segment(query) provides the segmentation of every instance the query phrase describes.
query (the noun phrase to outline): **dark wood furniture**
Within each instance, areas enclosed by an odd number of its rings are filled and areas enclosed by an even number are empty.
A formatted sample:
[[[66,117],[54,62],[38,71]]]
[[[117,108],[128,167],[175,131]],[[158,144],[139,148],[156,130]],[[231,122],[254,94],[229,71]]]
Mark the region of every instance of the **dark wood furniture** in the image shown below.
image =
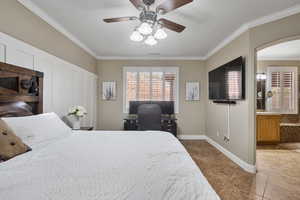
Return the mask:
[[[161,131],[169,132],[173,134],[176,138],[177,136],[177,122],[176,124],[177,119],[175,117],[171,116],[162,116],[161,121],[162,119],[162,124]],[[128,131],[133,130],[138,130],[138,119],[136,115],[131,115],[133,116],[129,116],[125,118],[124,119],[124,130]]]
[[[145,105],[154,104],[159,105],[161,109],[161,117],[159,117],[161,121],[161,126],[160,130],[172,133],[176,138],[177,136],[177,122],[176,124],[177,119],[175,117],[174,101],[130,101],[129,106],[129,114],[124,120],[124,130],[142,130],[139,123],[138,118],[138,111],[140,107],[141,106],[147,104]],[[151,113],[151,111],[148,112]],[[158,129],[153,129],[156,130]]]
[[[43,113],[43,78],[44,76],[42,72],[40,72],[8,64],[0,62],[0,117],[11,117],[26,116]]]

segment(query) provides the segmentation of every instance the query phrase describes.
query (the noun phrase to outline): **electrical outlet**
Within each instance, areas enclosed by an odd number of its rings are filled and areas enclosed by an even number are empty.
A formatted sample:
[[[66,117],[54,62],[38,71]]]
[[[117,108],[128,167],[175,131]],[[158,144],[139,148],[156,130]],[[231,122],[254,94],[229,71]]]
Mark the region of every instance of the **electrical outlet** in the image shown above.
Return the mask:
[[[217,132],[217,136],[219,137],[220,136],[220,132],[218,130]]]
[[[230,141],[230,139],[226,136],[224,136],[224,139],[225,143],[229,143]]]

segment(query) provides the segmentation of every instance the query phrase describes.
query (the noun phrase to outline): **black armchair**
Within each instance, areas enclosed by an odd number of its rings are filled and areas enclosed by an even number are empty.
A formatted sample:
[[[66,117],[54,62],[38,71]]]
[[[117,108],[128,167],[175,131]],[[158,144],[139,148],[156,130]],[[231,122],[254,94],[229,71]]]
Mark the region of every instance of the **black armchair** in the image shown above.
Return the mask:
[[[161,117],[162,113],[161,108],[158,104],[143,104],[138,107],[138,130],[144,131],[149,130],[161,130],[162,126],[162,119]]]

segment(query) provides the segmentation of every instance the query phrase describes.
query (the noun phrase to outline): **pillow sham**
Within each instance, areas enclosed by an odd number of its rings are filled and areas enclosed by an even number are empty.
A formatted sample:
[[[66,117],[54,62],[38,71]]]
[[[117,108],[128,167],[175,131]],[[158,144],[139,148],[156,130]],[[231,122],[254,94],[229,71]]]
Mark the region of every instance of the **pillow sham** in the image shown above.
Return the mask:
[[[30,116],[20,117],[2,118],[13,130],[17,136],[21,138],[25,143],[32,147],[36,145],[39,145],[62,138],[68,136],[72,134],[72,130],[54,113],[47,113],[43,114]]]
[[[14,133],[7,125],[3,120],[0,120],[0,161],[6,161],[16,156],[27,152],[31,150],[31,148],[22,142],[22,140],[14,134]]]

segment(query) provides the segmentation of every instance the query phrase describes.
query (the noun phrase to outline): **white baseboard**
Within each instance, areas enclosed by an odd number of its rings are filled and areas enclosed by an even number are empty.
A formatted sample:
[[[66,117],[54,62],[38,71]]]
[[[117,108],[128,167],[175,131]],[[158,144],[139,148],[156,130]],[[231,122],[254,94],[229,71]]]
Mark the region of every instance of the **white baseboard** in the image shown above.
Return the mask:
[[[241,168],[250,173],[256,173],[256,166],[254,165],[249,164],[246,162],[242,160],[238,157],[226,149],[216,142],[210,138],[206,136],[206,141],[210,144],[216,148],[220,151],[235,163],[241,167]]]
[[[210,144],[220,151],[231,160],[238,165],[243,169],[248,172],[251,173],[256,173],[256,166],[254,165],[249,164],[238,157],[226,149],[216,142],[210,138],[204,135],[180,135],[179,134],[178,139],[185,140],[205,140]]]
[[[206,136],[204,135],[178,135],[177,138],[181,140],[206,140]]]

